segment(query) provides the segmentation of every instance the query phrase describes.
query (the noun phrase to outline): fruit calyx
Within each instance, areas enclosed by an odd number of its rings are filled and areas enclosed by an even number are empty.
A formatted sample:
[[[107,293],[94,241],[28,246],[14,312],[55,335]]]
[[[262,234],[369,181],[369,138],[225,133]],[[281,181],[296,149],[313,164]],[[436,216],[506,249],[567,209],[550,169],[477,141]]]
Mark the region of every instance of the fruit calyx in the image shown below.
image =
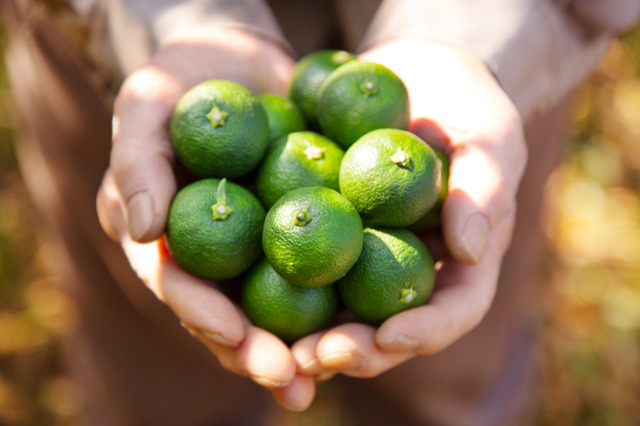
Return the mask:
[[[210,122],[213,128],[220,126],[225,126],[225,121],[229,114],[221,109],[216,105],[214,105],[211,110],[206,116]]]
[[[403,289],[402,288],[400,297],[399,302],[406,304],[408,304],[412,302],[415,298],[417,296],[417,292],[411,288],[408,289]]]
[[[327,148],[323,147],[318,147],[314,145],[311,145],[305,149],[304,153],[309,160],[317,160],[322,159]]]
[[[226,178],[223,178],[220,182],[217,188],[216,199],[216,204],[212,205],[211,207],[213,215],[213,219],[216,220],[224,221],[235,211],[227,204],[226,193]]]
[[[397,149],[399,150],[390,157],[391,161],[398,165],[402,167],[408,167],[411,161],[411,156],[400,148]]]
[[[293,218],[293,225],[301,227],[307,225],[312,219],[311,215],[309,213],[305,207],[304,209],[296,211]]]
[[[368,97],[376,94],[378,90],[378,88],[375,82],[367,79],[362,82],[360,86],[360,91],[365,95],[363,96]]]
[[[341,65],[351,60],[352,59],[352,55],[345,51],[338,51],[332,55],[331,60],[336,64],[337,64]]]

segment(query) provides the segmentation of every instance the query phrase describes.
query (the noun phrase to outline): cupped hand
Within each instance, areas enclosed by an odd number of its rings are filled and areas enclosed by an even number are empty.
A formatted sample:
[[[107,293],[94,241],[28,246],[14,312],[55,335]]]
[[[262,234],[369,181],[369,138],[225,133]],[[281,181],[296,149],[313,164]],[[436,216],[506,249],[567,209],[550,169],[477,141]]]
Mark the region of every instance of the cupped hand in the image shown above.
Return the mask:
[[[434,292],[426,305],[394,315],[377,328],[357,322],[345,323],[325,332],[314,334],[298,341],[292,348],[301,372],[313,376],[326,376],[336,371],[355,377],[373,377],[417,355],[428,355],[441,351],[478,325],[489,309],[495,294],[503,256],[510,243],[515,217],[515,199],[527,157],[527,151],[519,115],[486,66],[474,56],[457,48],[426,40],[406,38],[394,40],[374,47],[361,55],[362,59],[380,63],[394,71],[404,82],[408,89],[411,105],[411,131],[448,155],[451,163],[448,195],[443,207],[442,237],[438,240],[433,235],[425,238],[439,260]]]
[[[239,308],[212,283],[196,278],[180,269],[162,247],[161,237],[165,227],[169,205],[177,189],[173,155],[168,134],[168,124],[174,107],[178,100],[189,88],[202,81],[213,78],[232,80],[245,86],[255,93],[268,92],[284,95],[293,65],[292,59],[278,46],[249,34],[227,31],[208,38],[183,37],[161,47],[149,62],[133,73],[125,80],[115,101],[113,121],[113,142],[109,169],[105,175],[97,200],[98,213],[104,230],[123,247],[131,265],[141,279],[158,298],[170,307],[187,330],[216,356],[223,367],[234,373],[247,376],[259,384],[271,390],[276,400],[287,409],[300,410],[307,407],[313,398],[315,389],[313,379],[296,373],[296,363],[289,348],[274,335],[251,325]]]

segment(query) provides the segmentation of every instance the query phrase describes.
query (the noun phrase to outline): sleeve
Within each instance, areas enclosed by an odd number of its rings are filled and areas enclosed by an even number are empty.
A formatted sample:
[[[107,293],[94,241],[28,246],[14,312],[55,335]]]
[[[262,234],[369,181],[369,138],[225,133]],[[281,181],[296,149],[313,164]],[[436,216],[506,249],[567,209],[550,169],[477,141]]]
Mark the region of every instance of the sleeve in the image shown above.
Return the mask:
[[[367,48],[378,42],[401,37],[423,37],[465,48],[483,60],[491,69],[522,115],[526,119],[547,108],[564,97],[590,74],[598,64],[614,38],[636,22],[640,9],[640,0],[384,0],[381,5],[364,39],[362,48]]]
[[[260,0],[107,0],[93,2],[96,7],[91,13],[102,16],[105,41],[104,45],[108,45],[121,75],[126,75],[148,60],[157,48],[183,35],[199,35],[215,37],[216,33],[229,29],[250,32],[281,45],[284,50],[292,51],[282,33],[269,7]]]

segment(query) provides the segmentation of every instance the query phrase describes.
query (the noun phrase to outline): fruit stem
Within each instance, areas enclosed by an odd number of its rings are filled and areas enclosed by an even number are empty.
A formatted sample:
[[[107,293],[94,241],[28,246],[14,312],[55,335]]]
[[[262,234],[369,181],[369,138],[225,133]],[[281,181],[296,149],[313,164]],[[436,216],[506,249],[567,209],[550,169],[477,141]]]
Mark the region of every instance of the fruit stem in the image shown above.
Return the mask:
[[[307,225],[312,219],[311,215],[309,213],[305,207],[304,209],[300,210],[299,210],[294,214],[293,223],[296,227],[297,226],[301,227]]]
[[[234,211],[231,207],[227,205],[226,190],[226,178],[223,178],[220,182],[217,188],[216,199],[216,204],[211,206],[212,211],[214,220],[218,220],[225,221]]]

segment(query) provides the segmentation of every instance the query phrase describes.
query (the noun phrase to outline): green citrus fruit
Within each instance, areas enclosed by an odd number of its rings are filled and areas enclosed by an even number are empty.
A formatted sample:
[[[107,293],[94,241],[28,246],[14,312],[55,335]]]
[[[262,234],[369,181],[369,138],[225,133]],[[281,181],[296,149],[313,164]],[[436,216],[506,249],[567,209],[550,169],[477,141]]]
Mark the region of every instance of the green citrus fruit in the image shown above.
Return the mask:
[[[344,152],[339,146],[329,139],[319,134],[310,131],[292,132],[276,141],[273,146],[269,149],[259,169],[256,182],[256,186],[259,197],[264,204],[268,207],[274,204],[282,195],[296,188],[307,186],[324,186],[339,191],[339,171]]]
[[[427,249],[417,236],[407,229],[383,228],[365,228],[363,248],[360,257],[352,269],[336,283],[342,301],[347,309],[364,321],[378,325],[391,316],[408,309],[423,305],[431,295],[435,279],[434,261]]]
[[[276,273],[267,260],[263,258],[249,273],[244,281],[241,298],[243,310],[253,324],[271,332],[286,342],[292,342],[302,337],[322,329],[332,320],[336,313],[338,304],[338,297],[335,287],[331,285],[313,288],[306,288],[289,283]]]
[[[340,66],[356,58],[356,56],[346,51],[331,49],[323,49],[306,55],[297,62],[292,74],[289,90],[289,96],[300,108],[307,122],[312,126],[317,127],[317,105],[319,89],[322,84],[331,73]]]
[[[258,199],[242,186],[229,182],[224,179],[207,178],[191,183],[180,190],[174,198],[169,211],[166,232],[166,242],[171,255],[182,268],[196,276],[208,279],[227,279],[235,277],[243,273],[262,255],[261,236],[265,211]]]
[[[187,91],[177,103],[170,122],[170,137],[176,156],[187,168],[200,177],[236,178],[245,174],[257,166],[267,148],[269,133],[269,126],[266,112],[256,97],[246,88],[234,82],[223,80],[209,80],[198,84]]]
[[[339,180],[341,193],[352,203],[361,215],[365,226],[375,226],[402,227],[410,225],[424,215],[435,203],[440,189],[440,165],[435,153],[425,142],[415,135],[407,131],[396,129],[379,129],[368,133],[362,137],[347,150],[341,164]]]
[[[411,225],[410,229],[415,232],[418,232],[438,226],[441,222],[441,213],[444,202],[448,193],[448,184],[450,163],[449,160],[442,151],[435,149],[434,150],[441,164],[441,180],[440,190],[435,204],[426,214],[415,223]]]
[[[321,87],[318,102],[318,121],[323,133],[346,149],[361,136],[375,129],[384,128],[392,128],[407,129],[409,124],[409,103],[408,94],[403,82],[390,70],[383,65],[359,60],[354,60],[336,69],[326,80]]]
[[[265,219],[262,242],[265,255],[278,274],[291,283],[305,287],[317,287],[329,284],[344,276],[358,258],[362,247],[362,222],[357,212],[345,197],[338,192],[329,188],[317,186],[300,188],[286,193],[270,208]]]
[[[296,104],[291,100],[278,95],[268,93],[259,95],[258,97],[267,114],[269,126],[269,141],[272,142],[289,133],[297,131],[302,131],[306,129],[306,124],[302,113]]]

